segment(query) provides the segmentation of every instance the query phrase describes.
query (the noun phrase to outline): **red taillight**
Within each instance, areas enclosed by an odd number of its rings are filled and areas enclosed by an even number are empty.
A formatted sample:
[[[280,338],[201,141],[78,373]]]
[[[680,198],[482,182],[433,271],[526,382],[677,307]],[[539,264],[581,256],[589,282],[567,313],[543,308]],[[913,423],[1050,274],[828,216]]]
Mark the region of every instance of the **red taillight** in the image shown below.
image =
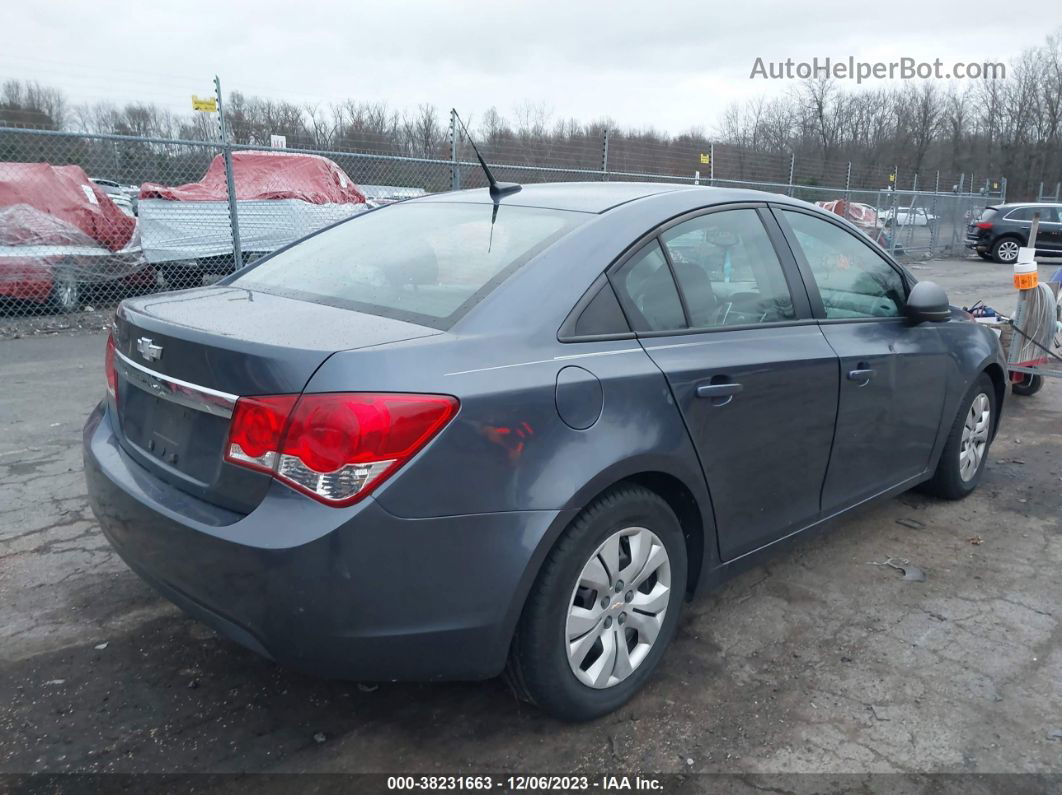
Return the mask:
[[[105,352],[105,371],[108,393],[112,398],[117,399],[117,373],[115,367],[115,343],[113,334],[108,336]]]
[[[440,395],[373,393],[332,393],[239,398],[233,413],[225,457],[230,463],[270,472],[275,478],[329,505],[348,505],[364,497],[404,464],[447,424],[460,405],[455,397]]]
[[[984,230],[990,229],[994,226],[992,222],[983,221],[976,223],[976,227],[980,229],[986,229]]]

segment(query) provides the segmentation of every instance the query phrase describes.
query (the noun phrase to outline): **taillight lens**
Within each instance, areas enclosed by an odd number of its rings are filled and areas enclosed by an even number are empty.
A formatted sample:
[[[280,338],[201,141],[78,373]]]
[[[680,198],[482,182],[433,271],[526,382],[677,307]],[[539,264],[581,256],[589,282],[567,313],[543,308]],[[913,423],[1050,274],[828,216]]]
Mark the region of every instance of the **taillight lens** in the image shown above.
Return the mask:
[[[331,393],[240,398],[234,409],[225,456],[231,463],[267,472],[292,487],[330,505],[348,505],[364,497],[411,458],[452,419],[459,405],[455,397],[440,395],[377,393]]]
[[[993,228],[993,222],[976,222],[976,228],[981,229],[987,230]]]
[[[105,352],[105,371],[107,387],[107,392],[111,398],[117,399],[117,373],[115,367],[115,343],[113,334],[108,336]]]

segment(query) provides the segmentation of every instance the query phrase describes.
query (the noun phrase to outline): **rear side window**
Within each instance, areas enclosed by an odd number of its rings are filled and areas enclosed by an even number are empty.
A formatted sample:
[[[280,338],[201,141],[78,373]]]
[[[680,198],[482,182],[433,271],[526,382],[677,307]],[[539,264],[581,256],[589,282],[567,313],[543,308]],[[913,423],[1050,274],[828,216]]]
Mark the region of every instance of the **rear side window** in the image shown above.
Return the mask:
[[[706,214],[675,226],[661,236],[671,258],[676,278],[685,296],[691,327],[698,328],[778,322],[795,318],[791,296],[780,261],[756,211],[752,209],[737,209]]]
[[[1041,222],[1051,223],[1057,222],[1058,218],[1055,208],[1046,206],[1044,207],[1024,207],[1015,209],[1006,215],[1007,220],[1031,221],[1039,213]]]
[[[869,246],[851,233],[827,221],[799,212],[783,210],[814,277],[828,319],[896,317],[900,315],[906,299],[906,288],[901,275]]]
[[[617,292],[625,299],[631,326],[636,331],[657,331],[681,329],[686,327],[684,314],[675,284],[659,243],[654,239],[619,268],[612,276]]]
[[[439,328],[446,328],[515,269],[590,216],[580,213],[558,210],[501,206],[494,221],[492,205],[432,202],[394,205],[357,217],[311,237],[267,259],[234,280],[233,285],[417,322]]]

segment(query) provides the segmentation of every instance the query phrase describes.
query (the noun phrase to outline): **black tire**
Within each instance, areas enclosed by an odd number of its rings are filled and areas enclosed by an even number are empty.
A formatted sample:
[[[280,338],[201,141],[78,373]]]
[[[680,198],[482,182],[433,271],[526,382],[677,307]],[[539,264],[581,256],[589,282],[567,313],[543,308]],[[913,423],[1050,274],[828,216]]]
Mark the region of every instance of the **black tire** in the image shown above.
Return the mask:
[[[994,261],[1001,264],[1012,264],[1017,261],[1018,253],[1018,249],[1022,244],[1020,239],[1012,236],[1002,236],[993,243],[991,250],[991,256]]]
[[[685,597],[688,567],[685,542],[680,523],[667,503],[657,494],[639,486],[621,486],[603,494],[581,512],[566,529],[549,554],[528,597],[511,646],[506,676],[517,696],[536,705],[553,716],[564,720],[583,721],[603,716],[625,704],[651,676],[675,632]],[[632,527],[647,528],[658,537],[667,553],[671,570],[670,596],[656,640],[640,664],[624,680],[599,690],[577,680],[568,660],[566,631],[568,612],[574,590],[584,568],[602,543],[619,530]]]
[[[967,392],[960,404],[958,412],[949,430],[946,442],[933,477],[924,486],[924,491],[945,499],[955,500],[964,498],[975,490],[983,474],[988,459],[995,426],[998,419],[998,402],[994,383],[986,373],[982,373]],[[976,398],[982,394],[987,396],[991,414],[989,435],[979,463],[971,477],[964,479],[961,474],[960,454],[962,449],[964,424]]]
[[[60,265],[53,272],[51,293],[49,297],[50,308],[60,313],[67,314],[77,311],[81,305],[82,285],[71,267],[64,267]]]
[[[1022,380],[1018,381],[1012,382],[1012,391],[1015,395],[1024,396],[1032,396],[1039,392],[1044,386],[1044,376],[1027,373],[1022,373]]]

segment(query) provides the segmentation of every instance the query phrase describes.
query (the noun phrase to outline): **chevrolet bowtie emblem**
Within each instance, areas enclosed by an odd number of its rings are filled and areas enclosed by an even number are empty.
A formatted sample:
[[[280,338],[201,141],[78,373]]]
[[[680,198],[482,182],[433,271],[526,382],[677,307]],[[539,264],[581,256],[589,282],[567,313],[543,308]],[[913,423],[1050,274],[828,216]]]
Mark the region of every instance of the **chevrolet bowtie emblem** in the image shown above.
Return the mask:
[[[142,337],[137,340],[136,347],[137,350],[145,360],[151,361],[160,359],[163,352],[163,346],[155,345],[151,339],[146,337]]]

